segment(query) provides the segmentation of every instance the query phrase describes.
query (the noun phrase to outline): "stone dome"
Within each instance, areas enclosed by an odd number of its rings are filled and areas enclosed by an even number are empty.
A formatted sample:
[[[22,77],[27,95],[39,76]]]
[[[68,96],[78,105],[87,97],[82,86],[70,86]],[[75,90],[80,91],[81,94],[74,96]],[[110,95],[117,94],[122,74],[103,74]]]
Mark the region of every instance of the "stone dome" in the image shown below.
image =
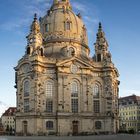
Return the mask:
[[[60,42],[71,42],[79,44],[87,49],[87,53],[89,53],[88,42],[87,33],[85,25],[83,22],[80,14],[76,15],[74,13],[72,10],[72,7],[69,1],[70,0],[54,0],[50,10],[48,10],[46,15],[40,19],[41,32],[44,38],[45,44],[49,43]]]

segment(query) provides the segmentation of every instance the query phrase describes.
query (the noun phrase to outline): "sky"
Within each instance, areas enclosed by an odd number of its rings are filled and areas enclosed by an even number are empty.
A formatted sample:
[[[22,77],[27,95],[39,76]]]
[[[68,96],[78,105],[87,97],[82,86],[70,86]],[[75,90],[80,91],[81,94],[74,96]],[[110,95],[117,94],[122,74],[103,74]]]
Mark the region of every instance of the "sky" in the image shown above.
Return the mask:
[[[135,94],[140,96],[140,76],[139,72],[140,68],[140,10],[140,0],[71,0],[72,7],[75,13],[81,13],[84,22],[86,26],[88,31],[89,45],[91,52],[90,56],[94,55],[94,44],[96,39],[96,35],[98,27],[98,23],[101,22],[109,44],[109,49],[112,55],[112,59],[120,74],[119,81],[120,79],[120,90],[119,97]],[[17,64],[18,60],[23,56],[25,52],[26,42],[26,36],[28,35],[30,26],[33,19],[34,13],[37,13],[39,17],[44,16],[51,5],[53,0],[0,0],[0,114],[3,110],[1,108],[12,106],[16,106],[16,89],[14,88],[15,82],[15,77],[14,68]]]

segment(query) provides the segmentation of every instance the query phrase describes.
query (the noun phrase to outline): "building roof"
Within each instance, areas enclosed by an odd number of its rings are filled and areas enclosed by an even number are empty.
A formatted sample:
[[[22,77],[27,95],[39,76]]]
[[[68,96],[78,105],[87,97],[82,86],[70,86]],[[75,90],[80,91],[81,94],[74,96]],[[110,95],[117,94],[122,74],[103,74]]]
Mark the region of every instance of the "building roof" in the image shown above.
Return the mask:
[[[119,98],[119,104],[126,105],[126,103],[129,104],[133,104],[131,103],[136,104],[140,104],[140,96],[132,95],[130,96],[128,96]]]
[[[124,97],[119,98],[119,100],[131,100],[129,99],[136,101],[136,100],[140,100],[140,96],[136,96],[134,93],[133,95]]]
[[[10,107],[1,115],[4,116],[14,116],[16,111],[16,107]]]

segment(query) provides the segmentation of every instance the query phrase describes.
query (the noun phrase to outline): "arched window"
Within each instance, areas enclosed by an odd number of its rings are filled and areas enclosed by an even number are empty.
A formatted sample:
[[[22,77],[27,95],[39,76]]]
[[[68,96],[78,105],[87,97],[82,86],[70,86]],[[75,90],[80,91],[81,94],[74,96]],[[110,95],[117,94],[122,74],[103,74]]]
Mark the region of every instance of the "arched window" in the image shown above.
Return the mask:
[[[101,62],[101,54],[97,54],[97,62]]]
[[[68,21],[66,22],[65,23],[65,30],[70,30],[70,22]]]
[[[101,90],[99,85],[97,84],[95,84],[93,88],[93,107],[94,113],[100,113],[100,90]]]
[[[99,85],[95,84],[95,86],[93,88],[93,97],[95,98],[99,98],[100,91],[99,86]]]
[[[53,83],[51,82],[47,82],[46,85],[46,96],[47,98],[51,98],[53,95]]]
[[[43,53],[43,48],[41,48],[40,51],[41,56],[45,55]]]
[[[27,51],[28,56],[31,52],[30,47],[28,47],[27,50]]]
[[[71,96],[74,97],[78,97],[78,86],[77,82],[73,82],[71,85]]]
[[[46,124],[46,129],[52,130],[53,128],[53,121],[47,121]]]
[[[46,85],[46,110],[48,113],[52,113],[53,111],[53,98],[52,100],[53,92],[53,83],[51,82],[47,82]]]
[[[95,128],[97,129],[101,129],[102,125],[101,121],[96,121],[95,124]]]
[[[45,31],[48,32],[50,31],[50,24],[49,23],[45,25]]]
[[[73,113],[78,113],[78,83],[77,82],[73,82],[71,85],[71,108]]]
[[[30,82],[29,81],[25,81],[24,84],[24,94],[25,98],[27,96],[29,96],[30,90]]]

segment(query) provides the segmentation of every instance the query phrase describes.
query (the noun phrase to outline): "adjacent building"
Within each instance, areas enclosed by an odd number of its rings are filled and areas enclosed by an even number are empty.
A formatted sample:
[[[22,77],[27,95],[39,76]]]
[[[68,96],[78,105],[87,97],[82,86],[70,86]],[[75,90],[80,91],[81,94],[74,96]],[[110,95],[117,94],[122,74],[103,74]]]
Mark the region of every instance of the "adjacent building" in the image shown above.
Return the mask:
[[[7,131],[9,131],[7,132],[12,131],[10,132],[15,131],[15,118],[16,108],[14,107],[9,107],[2,115],[1,119],[3,127],[5,132]]]
[[[140,131],[140,96],[132,95],[130,96],[124,97],[119,99],[119,108],[120,124],[120,130],[126,131],[124,130],[128,131],[132,129],[136,132]]]
[[[4,128],[3,127],[1,117],[0,120],[0,135],[3,135],[4,133]]]
[[[76,15],[73,11],[69,0],[53,0],[53,3],[46,15],[38,20],[35,13],[34,19],[31,25],[30,32],[27,37],[27,44],[25,54],[18,62],[18,64],[15,68],[16,74],[17,102],[16,125],[16,131],[17,135],[47,135],[51,134],[66,135],[75,135],[86,132],[93,133],[116,133],[119,125],[118,110],[118,97],[119,87],[118,89],[119,82],[118,80],[119,74],[117,69],[112,62],[112,56],[109,50],[109,46],[100,22],[96,42],[94,47],[95,49],[95,54],[92,58],[89,56],[90,50],[88,43],[87,30],[80,14]]]

